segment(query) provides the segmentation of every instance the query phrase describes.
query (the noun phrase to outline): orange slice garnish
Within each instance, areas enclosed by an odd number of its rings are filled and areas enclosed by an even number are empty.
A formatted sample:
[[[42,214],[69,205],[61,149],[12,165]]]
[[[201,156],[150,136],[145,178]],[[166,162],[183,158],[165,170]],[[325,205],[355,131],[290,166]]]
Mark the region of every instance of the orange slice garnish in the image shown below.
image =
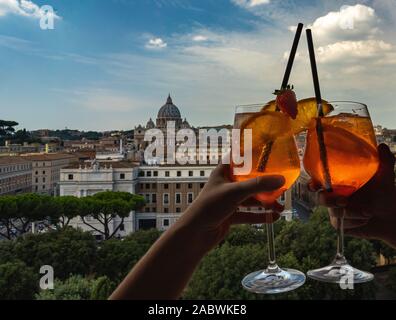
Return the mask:
[[[262,111],[255,114],[246,119],[240,126],[241,131],[246,130],[252,130],[252,140],[254,145],[261,148],[268,143],[275,141],[278,138],[286,134],[291,134],[291,118],[281,112],[269,111]],[[241,137],[241,148],[243,151],[244,139],[244,135],[242,132]]]
[[[298,112],[296,120],[291,119],[292,130],[294,134],[298,134],[308,129],[308,127],[312,119],[317,117],[318,112],[317,111],[317,106],[315,98],[309,98],[298,101]],[[274,100],[269,102],[263,107],[262,111],[276,111],[276,101]],[[322,100],[323,104],[323,109],[324,115],[328,114],[334,110],[333,106],[326,101]]]

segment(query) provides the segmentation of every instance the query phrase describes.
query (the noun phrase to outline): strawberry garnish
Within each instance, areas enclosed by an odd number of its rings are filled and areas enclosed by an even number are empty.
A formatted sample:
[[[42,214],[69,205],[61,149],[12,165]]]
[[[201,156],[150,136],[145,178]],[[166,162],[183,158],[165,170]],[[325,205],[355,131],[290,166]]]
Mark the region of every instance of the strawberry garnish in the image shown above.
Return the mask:
[[[280,90],[276,90],[274,94],[277,95],[276,103],[278,108],[283,112],[289,115],[292,119],[296,119],[297,118],[298,110],[298,105],[296,95],[294,91],[292,90],[295,88],[288,86],[285,88]]]

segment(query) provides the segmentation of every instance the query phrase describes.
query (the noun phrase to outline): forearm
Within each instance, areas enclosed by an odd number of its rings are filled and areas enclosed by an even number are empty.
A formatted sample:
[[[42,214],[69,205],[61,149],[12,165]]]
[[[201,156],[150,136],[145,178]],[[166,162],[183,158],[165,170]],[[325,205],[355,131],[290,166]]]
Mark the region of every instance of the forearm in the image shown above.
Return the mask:
[[[148,252],[138,263],[116,290],[110,298],[112,300],[171,300],[180,298],[183,291],[200,261],[207,252],[209,248],[202,247],[200,239],[200,235],[194,233],[191,228],[183,224],[179,221],[160,238]]]

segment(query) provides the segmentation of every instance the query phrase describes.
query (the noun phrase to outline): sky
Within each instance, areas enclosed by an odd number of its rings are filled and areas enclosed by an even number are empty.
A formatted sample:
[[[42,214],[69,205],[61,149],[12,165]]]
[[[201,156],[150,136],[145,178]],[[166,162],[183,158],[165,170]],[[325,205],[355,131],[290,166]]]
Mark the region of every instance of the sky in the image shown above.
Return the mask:
[[[396,129],[396,114],[394,81],[396,72],[396,0],[388,0],[147,0],[0,0],[0,119],[19,121],[20,128],[35,129],[128,130],[155,118],[160,107],[164,104],[169,92],[184,117],[194,126],[232,124],[235,105],[272,101],[274,90],[280,87],[296,26],[300,21],[313,30],[323,99],[331,100],[348,100],[362,102],[368,105],[374,123]],[[299,99],[314,96],[305,33],[301,39],[290,81],[294,86]],[[54,30],[43,30],[39,24],[45,17],[40,9],[44,4],[54,8]]]

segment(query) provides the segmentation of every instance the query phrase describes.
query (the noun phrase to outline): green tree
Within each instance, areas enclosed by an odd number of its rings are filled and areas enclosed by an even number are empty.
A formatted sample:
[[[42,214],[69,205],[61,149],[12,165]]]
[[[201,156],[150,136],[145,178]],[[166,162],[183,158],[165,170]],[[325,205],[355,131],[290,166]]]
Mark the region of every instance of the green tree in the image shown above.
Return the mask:
[[[160,236],[160,231],[154,230],[143,231],[139,231],[130,235],[123,240],[122,241],[113,239],[107,241],[100,244],[98,251],[97,263],[95,269],[95,270],[98,275],[103,275],[114,281],[119,282],[127,275],[132,268],[149,249]]]
[[[124,222],[124,219],[129,216],[131,211],[136,210],[144,206],[145,201],[143,197],[125,192],[103,192],[81,199],[83,206],[83,212],[81,216],[84,223],[86,225],[103,236],[106,241],[114,237],[120,229]],[[101,224],[103,228],[99,228],[88,222],[86,217],[92,217]],[[110,227],[116,217],[121,217],[121,222],[112,231]]]
[[[14,260],[15,261],[8,262],[4,264],[0,264],[0,300],[32,300],[34,296],[38,289],[38,272],[34,272],[32,268],[30,268],[24,263],[22,261]]]
[[[7,138],[13,135],[15,131],[15,129],[14,127],[19,125],[17,122],[13,121],[0,120],[0,139],[2,140],[5,138]]]
[[[15,241],[2,240],[1,242],[0,240],[0,264],[4,264],[13,260],[15,260],[14,249],[15,245]]]
[[[94,283],[91,293],[91,300],[107,300],[116,288],[118,284],[118,283],[112,281],[108,278],[105,276],[97,279]]]
[[[95,238],[89,233],[80,231],[73,228],[68,228],[60,231],[55,231],[47,233],[34,235],[30,234],[14,241],[12,255],[21,260],[38,272],[41,266],[46,265],[51,265],[54,269],[55,277],[61,279],[65,279],[74,274],[85,275],[90,274],[95,263],[97,250]]]
[[[56,212],[49,217],[51,217],[50,221],[58,227],[58,229],[63,229],[69,226],[72,219],[78,216],[84,215],[84,207],[81,199],[76,197],[70,196],[64,196],[62,197],[53,198],[54,206],[56,208]]]
[[[204,258],[200,266],[195,273],[185,294],[185,298],[198,299],[329,299],[370,299],[375,297],[375,288],[374,284],[356,285],[354,290],[341,290],[338,285],[325,284],[314,281],[308,279],[306,284],[297,290],[286,294],[270,296],[258,296],[247,293],[241,286],[241,280],[246,274],[266,267],[267,256],[266,241],[262,242],[265,232],[246,226],[232,229],[231,233],[223,244],[217,248]],[[275,241],[276,245],[279,265],[297,269],[303,272],[326,265],[335,257],[335,233],[328,221],[327,211],[319,208],[307,223],[296,221],[289,223],[282,222],[275,227],[278,229]],[[346,239],[346,253],[352,264],[368,271],[375,263],[372,244],[368,241],[356,239]]]
[[[54,290],[42,290],[36,296],[36,300],[106,300],[115,288],[115,284],[105,277],[101,277],[97,279],[92,279],[78,275],[69,278],[63,281],[56,279],[54,283]]]
[[[233,246],[227,243],[215,249],[206,256],[194,274],[192,279],[184,295],[185,299],[239,299],[246,299],[250,300],[254,299],[263,299],[263,296],[252,294],[244,290],[241,286],[241,281],[245,275],[259,268],[264,268],[266,261],[266,255],[265,244],[259,245],[253,245]]]
[[[233,226],[230,231],[225,240],[225,243],[232,245],[239,246],[251,244],[256,244],[263,245],[266,241],[266,232],[262,229],[260,229],[250,225],[241,225],[239,226]]]
[[[17,215],[18,210],[17,207],[16,198],[11,196],[2,196],[0,199],[0,224],[3,226],[0,229],[0,236],[10,240],[16,236],[15,230],[16,230],[13,226],[13,222]]]
[[[17,235],[21,235],[30,231],[32,222],[45,220],[49,217],[57,214],[57,210],[52,197],[46,195],[30,194],[24,194],[20,195],[0,197],[0,220],[5,230],[1,232],[2,236],[8,239],[11,239]]]
[[[162,233],[162,232],[156,229],[151,229],[149,230],[140,230],[131,234],[124,239],[127,240],[131,240],[135,241],[140,245],[142,246],[144,251],[146,251],[158,240]]]

